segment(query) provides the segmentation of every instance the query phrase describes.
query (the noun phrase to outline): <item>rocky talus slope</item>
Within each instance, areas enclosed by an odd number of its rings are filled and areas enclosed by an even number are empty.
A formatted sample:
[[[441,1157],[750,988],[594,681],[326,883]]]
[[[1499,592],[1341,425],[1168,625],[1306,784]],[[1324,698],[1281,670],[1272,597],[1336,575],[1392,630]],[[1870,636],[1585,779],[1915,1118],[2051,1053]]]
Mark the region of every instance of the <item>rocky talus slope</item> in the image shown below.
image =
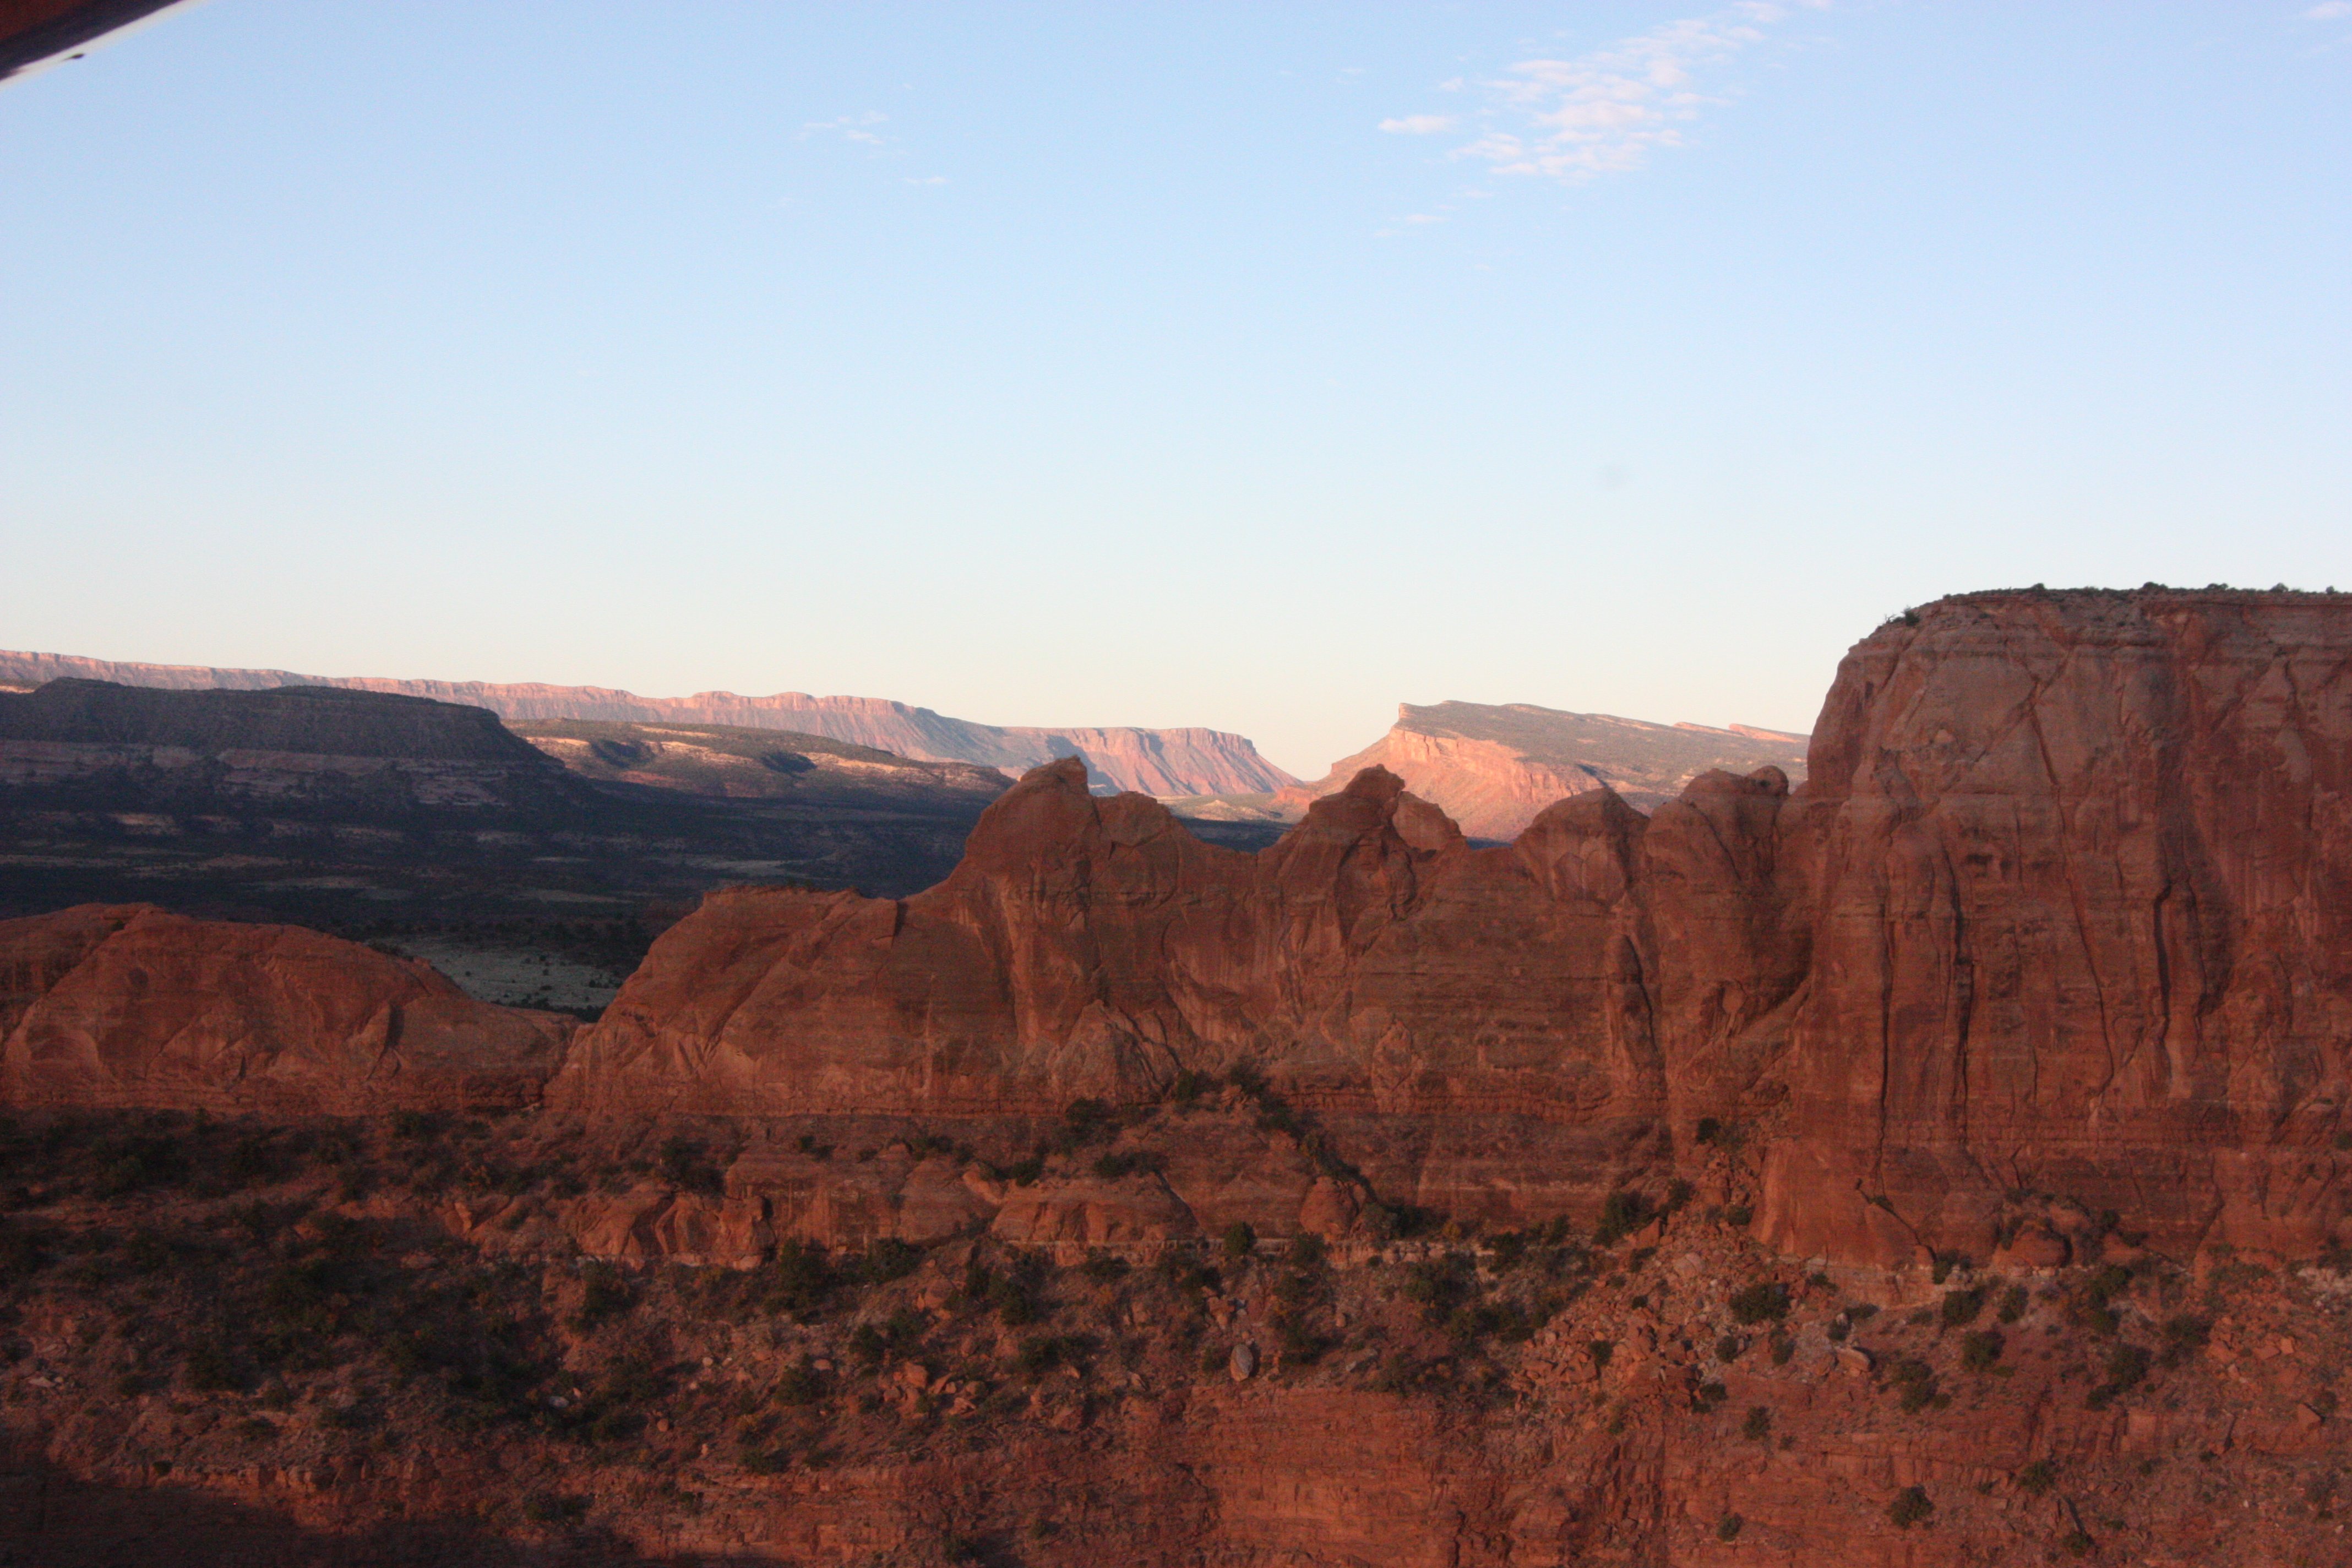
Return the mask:
[[[1517,837],[1549,805],[1571,795],[1608,788],[1644,812],[1677,796],[1694,779],[1712,770],[1743,773],[1771,765],[1801,784],[1804,776],[1807,736],[1742,726],[1721,729],[1688,723],[1664,724],[1614,716],[1561,711],[1528,704],[1493,705],[1452,701],[1430,706],[1401,705],[1397,723],[1374,744],[1335,764],[1323,780],[1278,791],[1269,806],[1296,813],[1316,798],[1339,792],[1366,767],[1381,767],[1400,778],[1406,788],[1446,813],[1474,839],[1507,840]]]
[[[761,697],[710,691],[682,698],[650,698],[618,689],[541,684],[314,677],[285,671],[158,665],[40,653],[0,652],[0,684],[32,688],[55,679],[79,679],[152,688],[257,690],[283,687],[335,688],[404,695],[486,709],[508,720],[535,723],[567,720],[638,724],[722,726],[804,732],[921,761],[1024,770],[1063,756],[1077,756],[1087,763],[1097,787],[1106,793],[1130,790],[1167,797],[1273,792],[1298,782],[1260,755],[1247,737],[1202,728],[1013,727],[982,724],[888,700],[785,693]]]
[[[1880,628],[1841,668],[1800,791],[1775,769],[1704,775],[1647,817],[1603,790],[1552,805],[1512,845],[1481,848],[1389,773],[1370,770],[1255,856],[1200,844],[1150,800],[1093,797],[1076,765],[1037,770],[990,808],[949,880],[903,900],[759,889],[716,895],[663,936],[600,1023],[577,1032],[509,1009],[437,1015],[412,1057],[405,1016],[444,996],[416,967],[317,937],[95,909],[0,925],[0,1546],[25,1562],[110,1562],[168,1516],[186,1561],[1486,1564],[2339,1563],[2352,1282],[2347,1219],[2352,602],[2314,595],[2029,593],[1948,599]]]

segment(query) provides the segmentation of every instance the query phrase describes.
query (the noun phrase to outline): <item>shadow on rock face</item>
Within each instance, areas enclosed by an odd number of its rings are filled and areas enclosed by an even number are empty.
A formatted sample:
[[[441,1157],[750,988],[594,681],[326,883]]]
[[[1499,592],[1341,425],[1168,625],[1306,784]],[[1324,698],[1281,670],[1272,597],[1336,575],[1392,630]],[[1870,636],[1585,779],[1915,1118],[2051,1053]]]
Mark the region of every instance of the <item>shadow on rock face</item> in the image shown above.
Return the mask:
[[[698,1555],[646,1557],[602,1530],[537,1526],[544,1539],[526,1541],[501,1536],[476,1521],[457,1520],[404,1521],[350,1534],[310,1530],[267,1510],[220,1500],[158,1479],[152,1486],[105,1485],[78,1480],[14,1443],[0,1442],[0,1563],[8,1568],[111,1568],[129,1563],[168,1563],[181,1568],[625,1568],[658,1562],[666,1568],[747,1568],[752,1558]]]

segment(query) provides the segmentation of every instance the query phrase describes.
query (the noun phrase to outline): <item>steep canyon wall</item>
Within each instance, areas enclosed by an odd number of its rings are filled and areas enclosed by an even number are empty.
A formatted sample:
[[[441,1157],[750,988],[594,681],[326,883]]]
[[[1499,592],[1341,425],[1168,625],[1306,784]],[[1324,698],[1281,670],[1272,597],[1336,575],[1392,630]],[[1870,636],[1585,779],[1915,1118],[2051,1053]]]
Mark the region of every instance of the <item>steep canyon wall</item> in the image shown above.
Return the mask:
[[[1254,856],[1202,846],[1147,799],[1093,800],[1073,763],[1036,770],[987,814],[949,881],[905,901],[764,889],[719,894],[667,936],[551,1087],[555,1102],[593,1113],[994,1115],[1049,1112],[1073,1099],[1152,1100],[1181,1074],[1252,1066],[1293,1102],[1367,1135],[1367,1173],[1381,1168],[1382,1124],[1509,1126],[1518,1154],[1467,1179],[1392,1165],[1381,1173],[1502,1221],[1586,1211],[1616,1184],[1672,1173],[1706,1120],[1739,1126],[1767,1145],[1763,1234],[1790,1251],[1887,1263],[1941,1249],[1987,1256],[2018,1227],[2021,1205],[2057,1196],[2125,1213],[2170,1247],[2217,1238],[2309,1249],[2342,1225],[2347,1159],[2336,1148],[2352,1029],[2352,612],[2342,599],[2298,595],[2032,593],[1948,599],[1880,628],[1843,664],[1813,745],[1811,783],[1792,795],[1778,770],[1705,775],[1646,819],[1601,790],[1551,805],[1509,847],[1479,847],[1380,769],[1319,803],[1280,845]]]

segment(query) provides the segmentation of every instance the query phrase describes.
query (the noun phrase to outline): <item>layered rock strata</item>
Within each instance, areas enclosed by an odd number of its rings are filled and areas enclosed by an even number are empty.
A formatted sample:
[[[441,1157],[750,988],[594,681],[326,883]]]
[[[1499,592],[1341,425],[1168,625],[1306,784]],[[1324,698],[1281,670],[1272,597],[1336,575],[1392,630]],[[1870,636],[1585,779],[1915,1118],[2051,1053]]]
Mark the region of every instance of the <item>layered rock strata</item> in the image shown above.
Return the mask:
[[[1381,766],[1397,774],[1412,792],[1442,808],[1474,837],[1494,840],[1514,838],[1549,805],[1565,796],[1607,788],[1645,811],[1671,799],[1694,780],[1711,770],[1744,773],[1769,765],[1801,779],[1808,737],[1742,725],[1724,729],[1690,723],[1664,724],[1609,715],[1570,712],[1528,704],[1493,705],[1452,701],[1433,705],[1401,704],[1396,724],[1372,745],[1336,763],[1322,781],[1280,790],[1271,805],[1295,811],[1319,796],[1338,792],[1366,767]]]
[[[996,726],[943,715],[929,709],[882,699],[786,693],[755,697],[718,690],[677,698],[644,697],[625,690],[545,684],[322,677],[277,670],[159,665],[29,652],[0,652],[0,683],[33,687],[62,679],[96,680],[142,688],[258,690],[280,688],[341,689],[401,695],[488,710],[504,719],[534,722],[568,720],[663,725],[725,726],[807,732],[921,761],[1025,769],[1066,755],[1084,759],[1103,791],[1134,790],[1165,797],[1271,792],[1298,783],[1241,735],[1203,728]]]
[[[1481,849],[1382,770],[1370,770],[1255,857],[1200,845],[1150,800],[1093,800],[1075,763],[1037,770],[988,812],[947,883],[904,901],[756,889],[720,894],[665,937],[551,1089],[557,1102],[593,1113],[1029,1115],[1082,1098],[1152,1099],[1180,1075],[1252,1067],[1365,1156],[1368,1175],[1499,1221],[1587,1211],[1618,1184],[1670,1176],[1708,1123],[1742,1128],[1767,1148],[1762,1234],[1794,1253],[1889,1263],[1950,1250],[1987,1257],[2053,1198],[2125,1214],[2165,1247],[2220,1240],[2305,1251],[2344,1229],[2347,1159],[2336,1147],[2352,1028],[2351,605],[2316,595],[2028,593],[1947,599],[1879,629],[1845,659],[1814,739],[1810,783],[1792,795],[1778,769],[1704,775],[1646,820],[1606,790],[1555,804],[1508,847]]]
[[[1885,1252],[1908,1237],[1983,1257],[2014,1226],[2016,1193],[2063,1194],[2130,1216],[2169,1247],[2216,1240],[2305,1253],[2344,1229],[2352,1038],[2352,601],[2333,595],[2152,593],[1984,595],[1945,601],[1882,628],[1847,656],[1815,733],[1811,785],[1780,834],[1780,885],[1801,912],[1810,952],[1779,1057],[1792,1098],[1768,1168],[1765,1234],[1797,1251]]]

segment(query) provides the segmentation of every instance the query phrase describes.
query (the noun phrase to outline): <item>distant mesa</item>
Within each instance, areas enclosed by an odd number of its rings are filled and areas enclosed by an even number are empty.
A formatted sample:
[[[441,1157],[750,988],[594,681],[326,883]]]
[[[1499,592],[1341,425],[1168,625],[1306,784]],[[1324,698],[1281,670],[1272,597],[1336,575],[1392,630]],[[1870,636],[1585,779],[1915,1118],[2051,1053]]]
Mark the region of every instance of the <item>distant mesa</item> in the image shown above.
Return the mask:
[[[1528,704],[1491,705],[1450,701],[1429,706],[1400,705],[1398,722],[1378,742],[1338,763],[1322,780],[1281,790],[1262,799],[1185,804],[1179,808],[1195,814],[1296,820],[1313,801],[1339,792],[1365,767],[1382,767],[1397,776],[1412,793],[1441,808],[1472,838],[1502,841],[1517,837],[1548,805],[1605,786],[1644,812],[1676,797],[1692,781],[1715,769],[1742,774],[1772,765],[1798,783],[1805,777],[1808,736],[1742,725],[1715,728],[1690,723],[1664,724],[1609,715],[1562,711]]]
[[[336,688],[406,695],[488,709],[510,722],[535,723],[569,720],[642,724],[703,725],[797,731],[926,762],[970,763],[1017,773],[1071,755],[1086,761],[1092,792],[1102,795],[1132,790],[1163,798],[1274,792],[1300,782],[1259,754],[1250,739],[1210,729],[1000,727],[944,716],[928,709],[880,699],[785,693],[759,697],[709,691],[685,698],[649,698],[602,688],[308,676],[287,671],[142,664],[40,653],[0,652],[0,687],[34,688],[59,679],[87,679],[143,688],[262,689],[283,687]]]
[[[58,795],[59,803],[145,810],[225,807],[238,802],[277,809],[384,816],[452,811],[478,816],[575,815],[591,797],[588,788],[481,710],[409,697],[294,686],[264,691],[145,689],[91,679],[62,679],[26,693],[0,692],[0,785]]]
[[[967,763],[911,761],[825,737],[766,729],[560,721],[531,724],[527,741],[486,709],[404,694],[332,688],[163,689],[66,677],[27,691],[0,689],[0,916],[87,903],[158,902],[191,913],[335,923],[633,915],[650,900],[689,901],[708,889],[751,879],[910,892],[939,880],[954,864],[970,825],[1011,783],[1000,772]]]
[[[720,798],[870,805],[877,797],[897,796],[934,808],[960,805],[975,814],[1011,786],[1011,780],[996,769],[959,762],[919,761],[825,736],[766,728],[562,720],[513,722],[510,731],[581,777]]]

